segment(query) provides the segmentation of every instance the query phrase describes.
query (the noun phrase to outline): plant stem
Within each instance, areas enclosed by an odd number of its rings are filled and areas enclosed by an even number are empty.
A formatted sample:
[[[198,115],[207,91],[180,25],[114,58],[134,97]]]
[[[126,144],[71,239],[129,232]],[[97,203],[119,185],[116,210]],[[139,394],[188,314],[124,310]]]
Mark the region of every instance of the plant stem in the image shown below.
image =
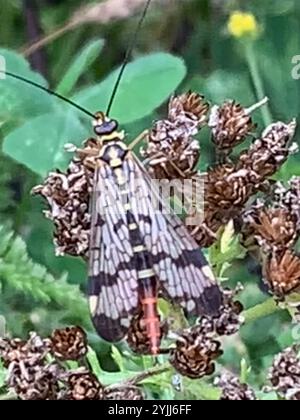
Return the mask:
[[[70,22],[68,24],[61,27],[56,30],[50,34],[45,36],[41,38],[37,41],[28,46],[24,47],[21,51],[25,57],[28,57],[41,48],[47,45],[55,40],[60,37],[67,32],[74,29],[77,25],[77,23],[71,22]]]
[[[278,311],[283,310],[276,303],[273,298],[269,298],[271,299],[268,299],[264,302],[253,307],[243,312],[242,315],[244,318],[245,324],[255,321],[260,318],[270,315]]]
[[[246,58],[248,65],[253,84],[255,89],[257,100],[261,100],[266,96],[264,90],[263,83],[260,75],[259,68],[256,56],[254,49],[254,42],[248,42],[245,47]],[[269,106],[267,103],[261,109],[261,111],[264,123],[266,126],[272,123],[272,117]]]
[[[130,379],[126,381],[126,384],[131,385],[135,385],[144,380],[152,376],[161,375],[159,374],[165,373],[171,370],[171,367],[168,361],[166,363],[154,367],[149,369],[144,372],[138,373],[137,375]]]

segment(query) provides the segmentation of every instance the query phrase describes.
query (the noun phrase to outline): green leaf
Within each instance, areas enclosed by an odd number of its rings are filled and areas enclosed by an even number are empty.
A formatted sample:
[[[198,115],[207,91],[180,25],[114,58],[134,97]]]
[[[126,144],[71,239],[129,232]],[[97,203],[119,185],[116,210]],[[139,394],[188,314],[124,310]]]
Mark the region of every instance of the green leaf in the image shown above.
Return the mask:
[[[104,40],[94,40],[85,45],[84,47],[75,58],[64,76],[60,82],[56,90],[61,94],[67,96],[72,90],[77,82],[79,78],[98,57],[104,45]]]
[[[251,371],[251,366],[248,366],[247,362],[245,358],[242,358],[241,362],[240,363],[240,382],[243,384],[247,383],[248,377]]]
[[[117,93],[112,109],[111,115],[123,124],[131,122],[149,115],[152,111],[164,102],[175,90],[183,79],[186,73],[186,68],[182,59],[166,53],[156,53],[138,58],[127,66]],[[94,86],[84,89],[72,98],[75,102],[79,103],[83,106],[94,111],[101,110],[106,110],[113,88],[114,84],[119,73],[119,68],[112,73],[102,82]]]
[[[114,361],[115,361],[121,372],[123,372],[125,371],[124,366],[123,357],[122,355],[116,346],[112,346],[112,357]]]
[[[33,86],[7,76],[3,79],[1,74],[0,83],[0,122],[12,120],[15,122],[23,121],[28,116],[32,117],[50,111],[54,105],[53,96],[41,91]],[[25,60],[23,56],[12,51],[3,49],[0,49],[0,55],[4,57],[6,64],[6,70],[17,74],[43,86],[47,87],[47,82],[42,76],[30,69],[29,63]]]
[[[88,348],[87,359],[91,367],[92,372],[100,379],[103,371],[99,363],[99,361],[96,352],[89,346]]]
[[[42,115],[32,119],[8,134],[4,140],[3,147],[3,152],[40,175],[45,176],[51,170],[57,168],[62,170],[65,169],[70,157],[68,153],[64,151],[64,144],[70,142],[74,143],[78,145],[88,136],[88,131],[82,124],[73,110],[66,111],[62,108],[60,112]]]
[[[46,268],[32,261],[28,254],[25,243],[21,237],[15,237],[7,233],[4,228],[0,225],[0,287],[3,286],[7,290],[13,290],[15,294],[20,294],[44,305],[53,302],[58,308],[62,308],[72,313],[72,317],[78,317],[84,326],[90,325],[89,322],[88,310],[85,297],[83,296],[78,287],[67,283],[65,275],[61,276],[59,279],[55,279],[47,270]]]
[[[223,254],[227,253],[230,249],[231,247],[235,236],[234,225],[232,220],[230,220],[225,227],[222,235],[220,241],[220,250],[222,254]]]
[[[227,225],[222,229],[218,233],[219,239],[214,245],[210,247],[209,252],[209,259],[211,263],[215,268],[215,271],[218,277],[223,277],[226,270],[230,267],[232,262],[236,259],[243,259],[247,251],[241,246],[238,235],[235,234],[234,230],[233,221],[229,221]]]

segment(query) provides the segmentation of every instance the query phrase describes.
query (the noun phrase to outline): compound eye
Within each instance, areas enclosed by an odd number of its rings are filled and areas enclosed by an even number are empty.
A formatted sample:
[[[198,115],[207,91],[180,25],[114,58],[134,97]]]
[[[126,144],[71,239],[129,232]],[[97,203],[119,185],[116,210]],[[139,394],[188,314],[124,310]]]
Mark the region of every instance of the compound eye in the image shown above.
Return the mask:
[[[101,124],[95,126],[94,129],[95,133],[100,136],[103,135],[108,135],[113,133],[118,128],[118,124],[116,120],[111,120],[109,121],[105,121]]]

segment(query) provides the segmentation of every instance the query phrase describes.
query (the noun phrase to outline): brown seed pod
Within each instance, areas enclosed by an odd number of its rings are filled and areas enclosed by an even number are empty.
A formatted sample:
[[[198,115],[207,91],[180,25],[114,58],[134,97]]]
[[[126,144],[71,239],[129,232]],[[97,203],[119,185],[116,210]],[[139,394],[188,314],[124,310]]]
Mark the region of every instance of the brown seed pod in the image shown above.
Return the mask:
[[[255,140],[248,150],[241,153],[238,165],[239,168],[247,169],[253,171],[257,176],[260,182],[268,177],[272,176],[282,165],[287,159],[290,154],[298,150],[295,144],[290,144],[292,139],[294,136],[296,128],[296,122],[294,120],[287,124],[280,122],[272,124],[265,129],[260,139]]]
[[[190,220],[197,220],[199,210],[195,207],[191,206],[186,220],[187,227],[191,234],[200,246],[210,246],[216,239],[218,230],[227,223],[231,219],[237,217],[241,212],[244,206],[253,193],[255,192],[256,184],[255,174],[247,170],[237,170],[236,166],[229,163],[225,163],[209,170],[203,178],[204,182],[204,214],[198,225],[190,224]]]
[[[274,294],[279,298],[284,298],[285,295],[297,290],[300,286],[300,258],[292,251],[286,248],[286,250],[275,252],[277,251],[272,252],[265,260],[263,266],[263,274],[264,280]]]
[[[146,148],[142,150],[143,157],[147,159],[149,172],[154,179],[185,179],[190,177],[195,173],[195,169],[199,159],[200,153],[200,147],[198,142],[194,137],[198,131],[206,122],[206,118],[208,106],[203,97],[195,93],[190,92],[179,96],[172,97],[169,103],[169,108],[168,119],[157,121],[150,131],[148,141]]]
[[[126,339],[127,342],[132,351],[138,354],[151,354],[151,347],[150,342],[146,328],[145,324],[143,322],[143,315],[144,314],[140,313],[132,318],[128,331]],[[160,340],[166,334],[167,328],[166,324],[161,325],[160,333],[161,331]]]
[[[76,155],[72,160],[66,172],[51,172],[42,185],[38,185],[32,190],[33,194],[38,194],[44,197],[48,201],[49,209],[45,213],[46,217],[53,221],[55,227],[54,236],[54,242],[57,255],[70,254],[68,255],[87,257],[89,244],[90,226],[90,216],[88,211],[95,163],[95,156],[99,151],[99,146],[94,139],[88,139],[84,144],[84,148],[80,150],[76,149]]]
[[[282,352],[276,355],[274,359],[271,367],[268,373],[268,378],[272,385],[270,389],[266,389],[269,391],[275,391],[282,398],[289,400],[300,400],[300,369],[299,348],[298,344],[288,348],[287,348]]]
[[[238,332],[243,322],[243,319],[240,314],[243,310],[243,306],[238,300],[234,300],[235,295],[242,290],[242,286],[237,286],[235,290],[225,289],[223,291],[223,304],[217,316],[213,317],[214,327],[215,332],[220,336],[227,335],[232,335]]]
[[[103,399],[104,393],[104,388],[100,383],[95,375],[90,372],[80,372],[69,375],[67,383],[67,391],[62,399],[75,400],[98,400]]]
[[[16,362],[20,362],[31,359],[31,364],[38,364],[42,363],[43,358],[49,351],[49,344],[48,340],[44,340],[39,336],[36,333],[32,332],[28,340],[22,340],[18,338],[10,339],[0,339],[0,356],[3,361],[5,367],[8,367],[11,363]]]
[[[209,105],[206,101],[204,96],[194,92],[190,91],[174,97],[170,99],[169,108],[169,119],[174,120],[181,115],[183,109],[186,118],[195,119],[197,122],[198,129],[199,128],[203,127],[207,122],[209,107]]]
[[[218,150],[225,154],[230,153],[233,148],[244,141],[249,134],[253,133],[257,125],[253,124],[251,116],[248,110],[235,101],[227,101],[219,107],[215,105],[212,109],[208,125],[209,125],[212,131],[212,139]]]
[[[8,386],[14,389],[14,391],[21,400],[53,400],[57,399],[59,389],[57,377],[59,369],[57,365],[32,365],[30,360],[19,362],[14,362],[10,367],[10,372],[8,382]]]
[[[283,185],[280,181],[276,183],[273,189],[274,201],[280,206],[290,212],[291,216],[295,218],[297,225],[296,227],[299,234],[300,230],[300,177],[294,176],[288,181],[287,186]]]
[[[235,376],[227,373],[225,373],[215,380],[215,384],[221,388],[222,392],[220,400],[257,400],[256,396],[253,390],[245,383],[241,383],[239,379]]]
[[[72,327],[68,327],[61,329],[54,330],[50,338],[51,342],[51,351],[54,356],[62,360],[78,360],[85,356],[88,350],[86,334],[81,327]]]
[[[293,247],[297,239],[297,218],[287,209],[278,207],[268,208],[260,203],[252,206],[243,216],[243,236],[248,236],[253,235],[257,242],[262,248],[264,252],[268,252],[271,250],[280,250]]]
[[[215,369],[213,361],[219,357],[222,353],[220,347],[220,343],[212,338],[213,333],[213,324],[210,324],[205,318],[206,324],[198,325],[183,331],[177,339],[176,344],[176,348],[171,350],[170,358],[170,362],[177,371],[182,375],[193,379],[200,378],[207,375],[211,375]]]

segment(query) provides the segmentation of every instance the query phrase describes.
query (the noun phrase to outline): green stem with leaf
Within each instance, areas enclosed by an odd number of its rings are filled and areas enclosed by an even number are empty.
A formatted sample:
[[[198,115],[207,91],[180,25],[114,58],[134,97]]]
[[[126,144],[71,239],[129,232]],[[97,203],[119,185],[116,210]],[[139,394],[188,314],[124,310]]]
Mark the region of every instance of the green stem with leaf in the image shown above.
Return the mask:
[[[252,80],[254,87],[256,95],[258,101],[266,97],[262,79],[260,74],[259,67],[257,59],[254,48],[254,41],[248,41],[245,45],[245,53],[247,62]],[[261,109],[261,111],[264,123],[267,126],[272,123],[272,117],[268,103],[264,105]]]
[[[276,303],[274,299],[270,298],[265,301],[264,302],[246,310],[241,314],[244,318],[245,324],[247,324],[251,322],[253,322],[259,319],[272,314],[281,310],[282,310]]]

